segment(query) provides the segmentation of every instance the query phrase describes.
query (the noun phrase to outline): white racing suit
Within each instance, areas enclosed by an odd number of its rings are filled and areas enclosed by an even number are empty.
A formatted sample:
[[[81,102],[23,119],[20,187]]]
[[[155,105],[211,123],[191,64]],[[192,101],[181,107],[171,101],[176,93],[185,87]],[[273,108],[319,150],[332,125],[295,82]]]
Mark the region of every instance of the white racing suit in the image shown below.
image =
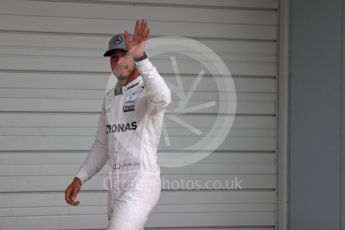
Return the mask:
[[[111,167],[108,180],[108,223],[107,230],[139,230],[144,229],[144,225],[150,213],[159,200],[161,188],[160,168],[157,162],[157,153],[162,127],[164,113],[171,100],[171,93],[164,80],[148,58],[135,63],[141,75],[122,88],[122,94],[114,95],[114,89],[107,92],[104,98],[95,141],[86,158],[76,176],[84,183],[102,169],[107,161]]]

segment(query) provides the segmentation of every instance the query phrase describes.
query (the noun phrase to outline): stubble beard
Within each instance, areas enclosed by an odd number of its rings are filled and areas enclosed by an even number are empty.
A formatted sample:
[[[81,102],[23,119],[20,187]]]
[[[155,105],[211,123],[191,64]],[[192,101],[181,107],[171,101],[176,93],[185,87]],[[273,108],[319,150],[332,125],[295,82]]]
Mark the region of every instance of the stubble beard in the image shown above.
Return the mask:
[[[120,81],[126,80],[134,70],[134,66],[132,69],[128,69],[127,74],[123,74],[121,75],[117,74],[115,69],[112,70],[112,71],[116,78]]]

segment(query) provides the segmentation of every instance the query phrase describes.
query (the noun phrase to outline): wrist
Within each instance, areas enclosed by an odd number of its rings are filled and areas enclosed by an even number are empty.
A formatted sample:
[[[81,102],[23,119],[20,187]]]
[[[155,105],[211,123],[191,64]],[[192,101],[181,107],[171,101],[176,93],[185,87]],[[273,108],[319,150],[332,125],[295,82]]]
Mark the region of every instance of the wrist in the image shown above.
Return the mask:
[[[73,181],[76,181],[80,183],[81,184],[82,184],[81,179],[77,177],[74,177]]]
[[[137,62],[138,62],[147,58],[149,57],[147,56],[146,52],[143,52],[143,55],[139,57],[134,57],[134,61]]]

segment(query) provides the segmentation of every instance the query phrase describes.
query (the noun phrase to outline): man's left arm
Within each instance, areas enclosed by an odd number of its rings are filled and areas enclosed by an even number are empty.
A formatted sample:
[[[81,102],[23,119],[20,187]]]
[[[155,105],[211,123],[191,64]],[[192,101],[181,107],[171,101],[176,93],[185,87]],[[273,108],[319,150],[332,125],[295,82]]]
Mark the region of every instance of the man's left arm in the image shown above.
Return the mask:
[[[157,113],[161,111],[167,107],[171,101],[171,93],[165,81],[159,73],[156,68],[147,57],[142,60],[136,61],[136,65],[140,73],[143,78],[145,90],[147,97],[147,102],[152,113]]]
[[[147,101],[152,113],[156,113],[165,109],[171,100],[171,93],[164,80],[160,75],[156,69],[152,64],[144,51],[146,42],[149,38],[150,30],[147,21],[143,20],[137,20],[136,23],[133,38],[129,39],[128,31],[125,31],[124,36],[125,44],[128,49],[128,53],[133,57],[139,72],[143,78],[144,82],[145,91],[147,94]]]

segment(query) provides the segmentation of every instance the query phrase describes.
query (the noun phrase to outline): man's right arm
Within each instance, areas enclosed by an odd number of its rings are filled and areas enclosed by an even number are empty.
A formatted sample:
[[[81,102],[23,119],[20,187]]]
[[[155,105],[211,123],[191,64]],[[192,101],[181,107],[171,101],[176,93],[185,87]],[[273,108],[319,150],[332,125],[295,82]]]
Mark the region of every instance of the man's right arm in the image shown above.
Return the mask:
[[[81,185],[92,177],[99,171],[103,168],[108,159],[107,148],[107,136],[105,127],[106,117],[105,112],[104,101],[103,99],[102,108],[102,112],[99,119],[98,126],[97,135],[96,133],[95,141],[86,158],[82,164],[73,180],[70,185],[66,188],[65,193],[65,199],[68,204],[74,205],[79,205],[79,201],[76,200],[78,194],[81,188]]]
[[[76,177],[80,179],[82,185],[83,184],[94,176],[98,172],[103,168],[108,159],[107,146],[107,140],[106,127],[105,129],[106,123],[106,117],[104,101],[103,99],[102,108],[102,112],[99,119],[97,133],[95,137],[95,141],[86,158],[80,167],[76,175]]]

